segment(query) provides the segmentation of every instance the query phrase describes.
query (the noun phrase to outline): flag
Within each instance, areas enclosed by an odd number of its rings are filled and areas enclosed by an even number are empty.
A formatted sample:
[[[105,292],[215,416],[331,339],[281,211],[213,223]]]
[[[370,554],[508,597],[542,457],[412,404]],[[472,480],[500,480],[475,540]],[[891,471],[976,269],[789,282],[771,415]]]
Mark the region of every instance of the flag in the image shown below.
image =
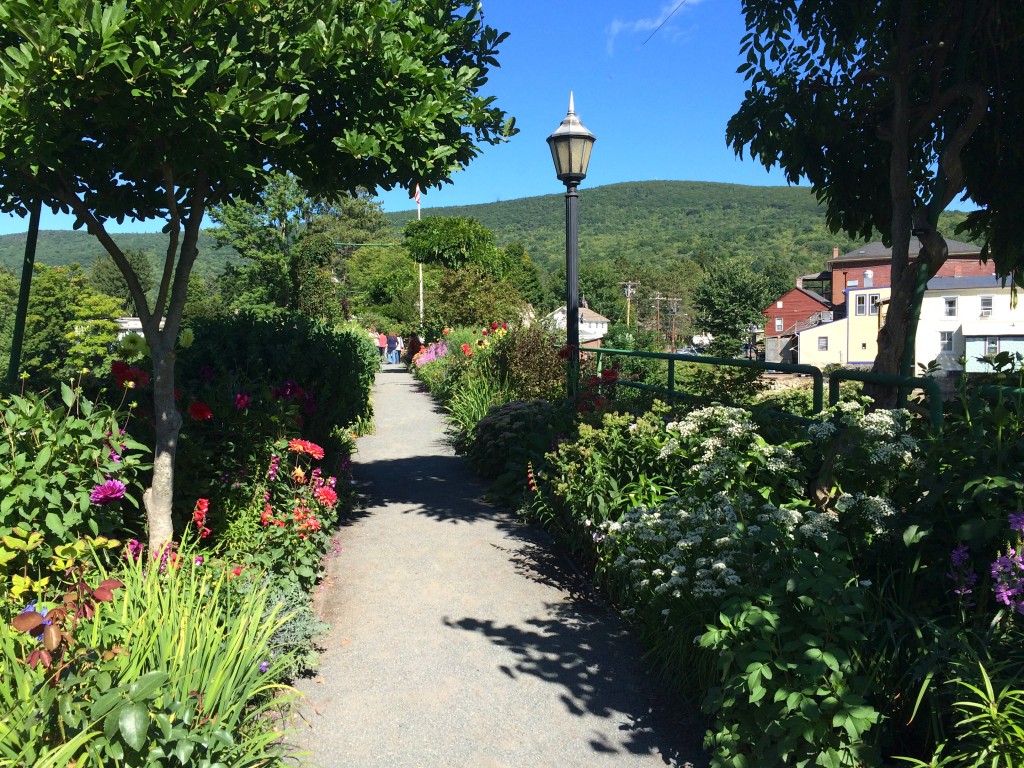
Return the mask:
[[[419,205],[421,198],[420,189],[418,184],[416,183],[413,198],[417,205]]]

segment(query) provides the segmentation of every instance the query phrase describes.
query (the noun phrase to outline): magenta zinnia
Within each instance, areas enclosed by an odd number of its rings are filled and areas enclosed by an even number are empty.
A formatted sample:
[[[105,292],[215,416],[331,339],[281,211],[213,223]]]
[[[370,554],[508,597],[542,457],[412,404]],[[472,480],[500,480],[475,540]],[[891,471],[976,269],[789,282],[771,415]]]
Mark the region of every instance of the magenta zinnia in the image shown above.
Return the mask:
[[[107,505],[124,498],[126,491],[126,486],[120,481],[113,479],[108,479],[105,483],[94,486],[90,494],[90,501],[95,504]]]

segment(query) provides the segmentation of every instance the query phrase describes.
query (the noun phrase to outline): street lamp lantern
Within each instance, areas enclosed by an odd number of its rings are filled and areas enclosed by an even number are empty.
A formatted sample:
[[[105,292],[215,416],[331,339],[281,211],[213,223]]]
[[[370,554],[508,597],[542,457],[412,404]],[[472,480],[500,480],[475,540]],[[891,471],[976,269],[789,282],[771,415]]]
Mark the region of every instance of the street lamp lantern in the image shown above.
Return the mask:
[[[551,151],[557,178],[568,186],[578,185],[586,176],[592,148],[597,137],[584,127],[575,113],[573,96],[570,92],[568,113],[559,126],[547,139]]]
[[[565,184],[566,190],[566,316],[568,363],[568,392],[570,399],[575,397],[577,386],[579,362],[579,302],[578,279],[578,184],[586,177],[592,148],[597,138],[584,127],[575,113],[573,96],[570,92],[568,113],[559,126],[547,139],[551,152],[557,178]]]

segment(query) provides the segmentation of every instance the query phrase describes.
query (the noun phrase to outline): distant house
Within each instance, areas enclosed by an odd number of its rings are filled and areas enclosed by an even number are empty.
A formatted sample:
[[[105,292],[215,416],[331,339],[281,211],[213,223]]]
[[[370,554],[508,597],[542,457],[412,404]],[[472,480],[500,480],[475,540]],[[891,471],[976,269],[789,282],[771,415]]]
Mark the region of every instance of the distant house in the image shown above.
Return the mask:
[[[965,370],[968,374],[993,370],[982,358],[1005,352],[1024,352],[1024,307],[1011,308],[1011,289],[990,273],[988,276],[934,277],[929,282],[924,296],[916,341],[916,360],[918,364],[938,363],[945,377],[954,376]]]
[[[892,251],[880,242],[872,242],[841,256],[836,248],[823,273],[798,277],[796,287],[763,311],[766,317],[765,344],[766,360],[770,362],[795,362],[821,367],[832,364],[856,367],[872,366],[877,354],[877,334],[884,320],[890,294]],[[949,257],[940,269],[934,280],[947,279],[960,281],[992,279],[991,266],[980,261],[980,247],[947,239]],[[921,250],[920,242],[913,237],[909,251],[911,263],[915,262]],[[922,313],[921,328],[927,327],[930,322]]]
[[[792,289],[762,311],[766,318],[764,333],[765,362],[793,363],[797,361],[797,333],[805,328],[824,322],[830,322],[833,318],[830,304],[828,299],[799,285]]]
[[[610,323],[609,319],[602,316],[589,308],[579,307],[579,324],[580,346],[601,347],[601,341],[607,333]],[[546,327],[556,330],[565,330],[567,326],[567,308],[563,306],[546,316],[545,321]]]
[[[877,339],[879,330],[884,320],[890,294],[890,287],[870,285],[847,289],[847,299],[853,310],[850,314],[819,326],[802,329],[798,332],[798,359],[801,364],[813,365],[820,368],[829,365],[841,365],[849,367],[870,367],[878,354]]]

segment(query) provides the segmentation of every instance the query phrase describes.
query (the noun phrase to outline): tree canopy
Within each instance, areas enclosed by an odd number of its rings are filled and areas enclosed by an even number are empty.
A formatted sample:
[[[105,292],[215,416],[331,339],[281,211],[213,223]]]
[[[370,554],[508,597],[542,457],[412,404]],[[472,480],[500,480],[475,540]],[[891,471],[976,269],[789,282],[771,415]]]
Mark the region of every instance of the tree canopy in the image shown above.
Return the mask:
[[[1024,242],[1005,233],[1019,233],[1019,181],[1023,156],[1016,137],[1023,102],[1024,74],[1021,50],[1024,39],[1024,5],[1014,0],[884,0],[872,4],[854,0],[742,0],[747,32],[740,46],[746,61],[740,68],[750,83],[741,106],[728,124],[727,139],[740,155],[745,149],[767,166],[781,166],[790,182],[808,181],[826,208],[829,227],[866,240],[877,230],[893,248],[893,292],[886,323],[880,334],[876,371],[898,372],[905,344],[912,343],[914,297],[921,281],[917,270],[908,270],[910,235],[921,238],[924,279],[935,274],[949,254],[938,228],[939,214],[957,197],[970,197],[986,207],[967,221],[970,232],[1002,247],[990,251],[999,273],[1020,275]]]
[[[68,212],[97,237],[125,275],[153,356],[156,430],[153,485],[145,495],[152,547],[170,540],[174,453],[181,419],[173,400],[173,357],[201,222],[210,205],[255,198],[273,172],[292,172],[313,196],[399,186],[438,186],[478,154],[480,145],[501,141],[516,131],[492,98],[481,93],[504,35],[484,24],[476,0],[365,0],[357,4],[342,0],[3,0],[0,4],[0,211],[24,215],[36,200],[56,211]],[[127,219],[164,219],[169,241],[155,300],[148,302],[138,279],[105,223]]]

